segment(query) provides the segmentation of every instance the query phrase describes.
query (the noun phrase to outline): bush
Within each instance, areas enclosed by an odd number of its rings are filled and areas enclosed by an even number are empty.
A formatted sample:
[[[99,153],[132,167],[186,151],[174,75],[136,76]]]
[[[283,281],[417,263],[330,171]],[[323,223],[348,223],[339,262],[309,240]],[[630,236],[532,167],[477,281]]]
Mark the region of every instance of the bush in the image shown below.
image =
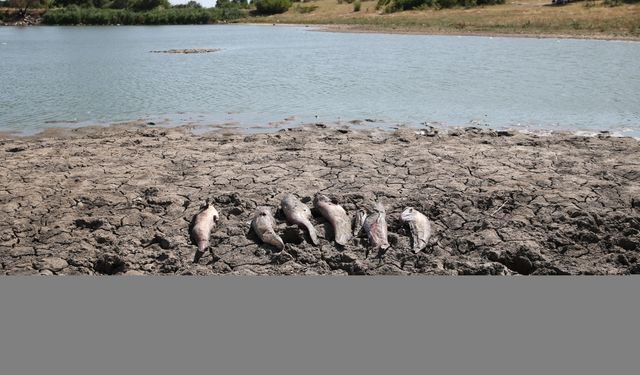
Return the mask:
[[[190,8],[199,9],[203,8],[201,4],[196,1],[192,0],[185,4],[180,4],[172,5],[172,8]]]
[[[135,0],[133,1],[129,1],[129,8],[135,11],[149,11],[154,9],[161,8],[167,9],[171,7],[171,6],[168,0]]]
[[[256,13],[262,15],[269,15],[283,13],[287,11],[292,5],[291,0],[255,0],[256,9]]]
[[[361,2],[360,0],[356,0],[354,3],[354,12],[359,12],[361,9]]]
[[[42,23],[49,25],[76,25],[80,24],[91,25],[154,25],[177,24],[205,24],[225,20],[232,20],[245,16],[244,11],[237,9],[226,10],[214,9],[181,8],[175,9],[157,9],[146,12],[134,12],[129,10],[111,9],[81,8],[76,5],[72,5],[64,9],[59,9],[47,11],[43,16]]]
[[[310,13],[317,9],[319,7],[316,5],[305,6],[301,5],[296,5],[293,9],[294,12],[304,14]]]
[[[217,8],[241,8],[245,9],[249,8],[249,2],[246,0],[217,0],[215,6]]]
[[[376,9],[383,9],[387,13],[405,10],[409,10],[421,8],[442,8],[465,7],[471,7],[483,5],[505,4],[505,0],[378,0],[376,7]]]
[[[630,4],[635,3],[639,3],[640,1],[640,0],[604,0],[603,3],[605,5],[613,7],[614,6],[618,6],[623,4],[624,3]]]

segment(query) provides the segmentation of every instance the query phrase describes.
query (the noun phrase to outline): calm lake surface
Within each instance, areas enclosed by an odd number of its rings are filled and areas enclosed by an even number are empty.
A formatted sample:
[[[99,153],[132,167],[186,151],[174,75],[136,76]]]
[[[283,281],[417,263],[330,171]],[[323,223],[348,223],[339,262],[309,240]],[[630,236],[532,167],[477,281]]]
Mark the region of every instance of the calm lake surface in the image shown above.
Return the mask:
[[[47,127],[74,126],[142,119],[171,125],[225,123],[229,126],[252,128],[279,121],[288,126],[310,121],[327,122],[373,119],[369,126],[396,124],[420,125],[425,122],[453,126],[469,125],[536,130],[612,131],[624,135],[640,136],[640,43],[611,41],[335,33],[313,31],[309,28],[242,25],[213,25],[207,26],[113,27],[0,27],[0,131],[34,132]],[[220,48],[219,53],[179,55],[149,53],[173,48]]]

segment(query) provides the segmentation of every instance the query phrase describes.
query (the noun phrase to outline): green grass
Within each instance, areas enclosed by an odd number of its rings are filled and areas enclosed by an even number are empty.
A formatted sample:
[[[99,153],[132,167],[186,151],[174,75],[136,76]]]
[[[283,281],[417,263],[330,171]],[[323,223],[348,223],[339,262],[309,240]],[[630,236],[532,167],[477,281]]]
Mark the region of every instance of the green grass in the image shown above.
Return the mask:
[[[562,6],[550,6],[551,0],[506,0],[505,4],[471,8],[457,7],[449,9],[428,9],[387,13],[376,9],[376,2],[362,1],[361,12],[353,12],[353,6],[345,1],[331,0],[318,0],[313,2],[319,8],[310,14],[300,14],[289,11],[283,14],[266,17],[255,17],[241,20],[248,22],[257,22],[330,25],[329,29],[348,31],[365,31],[472,34],[496,34],[612,38],[625,38],[640,39],[640,4],[627,4],[611,7],[600,0],[592,1],[587,7],[585,2],[577,2]]]
[[[550,6],[551,0],[506,0],[506,4],[466,8],[458,7],[447,9],[426,9],[388,13],[376,8],[377,0],[360,1],[360,11],[354,12],[355,3],[351,0],[312,0],[304,3],[296,3],[285,13],[267,16],[250,16],[247,10],[234,8],[228,9],[169,9],[138,13],[124,10],[80,9],[56,9],[48,11],[43,18],[45,24],[102,24],[106,25],[121,24],[187,24],[210,23],[225,21],[329,25],[330,29],[341,31],[370,31],[424,33],[486,34],[498,34],[540,36],[567,36],[572,37],[640,39],[640,0],[593,0],[571,3],[565,6]],[[6,21],[12,10],[0,9]],[[42,14],[45,9],[33,10]]]

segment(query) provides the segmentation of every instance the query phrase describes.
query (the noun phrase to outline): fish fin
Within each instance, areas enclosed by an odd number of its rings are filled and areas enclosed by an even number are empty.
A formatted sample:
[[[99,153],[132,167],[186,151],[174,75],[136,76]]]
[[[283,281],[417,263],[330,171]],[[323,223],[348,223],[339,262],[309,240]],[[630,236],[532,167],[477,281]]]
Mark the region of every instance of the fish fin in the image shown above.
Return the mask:
[[[319,243],[316,231],[313,225],[309,221],[305,221],[304,224],[304,225],[306,228],[310,237],[311,241],[313,245],[317,246]]]
[[[209,246],[209,242],[208,240],[206,241],[198,241],[197,247],[198,245],[198,250],[201,252],[205,252],[205,251]]]
[[[263,237],[262,240],[263,242],[273,246],[279,250],[283,250],[285,246],[283,241],[282,238],[272,231],[268,231],[265,233],[263,233]]]
[[[350,222],[347,220],[341,220],[336,223],[336,227],[334,228],[335,238],[335,242],[343,246],[345,245],[352,239],[351,226]]]

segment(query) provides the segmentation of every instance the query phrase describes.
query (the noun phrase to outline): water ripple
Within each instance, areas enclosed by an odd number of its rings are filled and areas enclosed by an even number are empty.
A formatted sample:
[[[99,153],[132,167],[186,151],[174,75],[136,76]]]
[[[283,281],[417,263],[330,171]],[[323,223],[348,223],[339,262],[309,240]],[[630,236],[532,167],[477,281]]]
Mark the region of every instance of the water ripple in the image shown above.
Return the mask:
[[[608,130],[640,132],[640,71],[630,68],[629,61],[640,61],[640,43],[509,38],[462,38],[442,36],[318,33],[295,27],[281,28],[241,25],[129,27],[110,28],[94,27],[0,28],[2,68],[0,83],[0,130],[36,130],[60,121],[80,124],[129,120],[149,117],[194,122],[228,121],[254,125],[259,122],[278,121],[295,114],[298,119],[345,119],[380,118],[389,122],[416,123],[428,121],[454,125],[481,123],[497,127],[522,126],[533,129]],[[200,55],[151,55],[150,50],[172,48],[221,48],[220,52]]]

